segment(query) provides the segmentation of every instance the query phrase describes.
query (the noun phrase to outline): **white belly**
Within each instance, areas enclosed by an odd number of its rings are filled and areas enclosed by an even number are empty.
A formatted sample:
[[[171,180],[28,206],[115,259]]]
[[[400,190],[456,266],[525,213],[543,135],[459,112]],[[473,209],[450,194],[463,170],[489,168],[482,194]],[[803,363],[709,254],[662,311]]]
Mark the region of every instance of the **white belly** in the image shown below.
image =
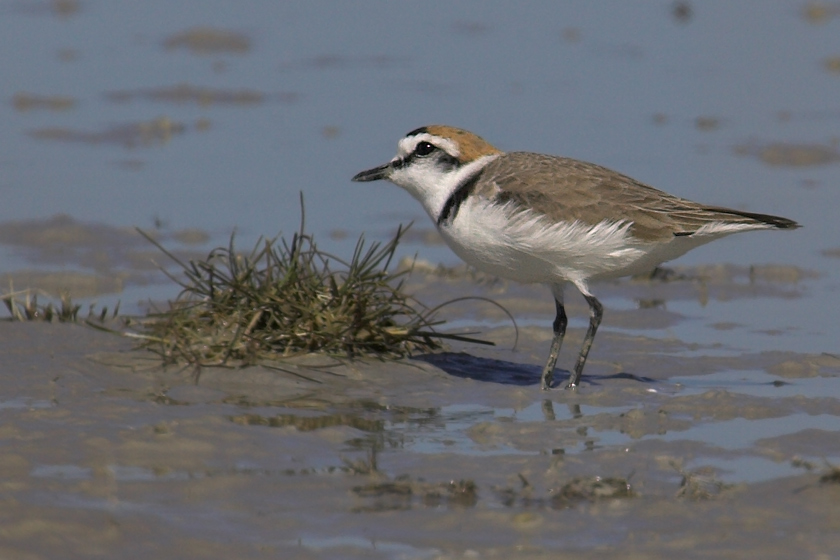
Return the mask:
[[[629,232],[630,223],[614,223],[606,222],[593,226],[575,222],[554,223],[535,213],[522,212],[514,213],[511,206],[500,206],[485,199],[470,199],[464,202],[452,224],[439,228],[446,242],[459,257],[479,270],[518,282],[557,284],[569,281],[581,286],[591,279],[612,278],[645,272],[662,262],[678,257],[687,251],[714,238],[675,237],[667,242],[642,242],[633,238]]]

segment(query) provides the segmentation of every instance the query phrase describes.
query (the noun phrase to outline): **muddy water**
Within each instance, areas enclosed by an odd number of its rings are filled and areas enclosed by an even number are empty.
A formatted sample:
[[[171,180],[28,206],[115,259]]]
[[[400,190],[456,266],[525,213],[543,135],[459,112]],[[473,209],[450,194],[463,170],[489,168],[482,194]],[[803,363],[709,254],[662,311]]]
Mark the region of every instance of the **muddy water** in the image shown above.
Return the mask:
[[[5,558],[137,557],[176,558],[480,558],[675,557],[831,558],[840,550],[839,485],[822,479],[829,461],[840,462],[840,356],[773,351],[754,352],[653,337],[646,330],[676,319],[657,307],[637,310],[634,329],[604,323],[580,391],[539,391],[538,378],[550,331],[528,288],[483,281],[482,292],[500,299],[520,320],[517,348],[513,326],[495,318],[496,308],[467,307],[460,319],[496,347],[462,346],[398,363],[363,361],[339,364],[317,355],[279,368],[204,369],[196,383],[192,371],[160,369],[152,355],[132,349],[129,341],[79,325],[0,323],[1,378],[0,431],[3,506],[0,510],[0,553]],[[476,291],[474,280],[417,275],[414,287],[431,298]],[[677,281],[658,285],[672,299],[696,297],[697,282]],[[652,282],[626,282],[602,287],[615,295],[655,289]],[[570,364],[583,329],[571,329],[560,364]],[[705,287],[711,293],[735,290],[723,274]],[[783,282],[767,282],[763,298],[791,288]]]

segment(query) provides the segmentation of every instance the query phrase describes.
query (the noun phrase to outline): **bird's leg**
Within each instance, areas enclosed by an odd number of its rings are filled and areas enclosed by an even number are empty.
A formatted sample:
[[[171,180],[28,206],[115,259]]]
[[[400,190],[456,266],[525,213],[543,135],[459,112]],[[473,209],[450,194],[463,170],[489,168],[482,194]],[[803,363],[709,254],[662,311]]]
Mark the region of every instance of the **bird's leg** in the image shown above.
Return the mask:
[[[541,376],[541,386],[542,390],[548,390],[550,387],[556,362],[560,351],[568,322],[563,303],[561,297],[559,300],[555,294],[556,316],[553,326],[554,337],[551,344],[549,355]]]
[[[566,389],[575,389],[579,383],[585,363],[603,314],[603,308],[599,301],[593,296],[589,295],[583,295],[589,305],[590,309],[590,323],[582,345],[574,371],[570,377]]]

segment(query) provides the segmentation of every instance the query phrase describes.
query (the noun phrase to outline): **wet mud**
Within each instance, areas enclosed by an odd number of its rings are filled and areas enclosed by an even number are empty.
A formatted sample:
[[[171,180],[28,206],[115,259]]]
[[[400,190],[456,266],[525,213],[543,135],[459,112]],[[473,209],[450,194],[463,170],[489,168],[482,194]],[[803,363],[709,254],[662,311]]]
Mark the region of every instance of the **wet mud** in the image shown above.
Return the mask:
[[[538,390],[540,369],[550,336],[543,295],[531,288],[450,273],[415,277],[419,296],[450,298],[477,290],[501,300],[520,321],[517,346],[515,328],[495,306],[463,306],[464,327],[498,343],[495,347],[460,345],[400,362],[338,361],[318,355],[244,369],[161,369],[154,355],[133,349],[131,341],[78,325],[0,322],[0,375],[4,388],[0,409],[1,471],[0,556],[11,558],[102,557],[217,558],[558,558],[830,557],[840,549],[839,485],[832,465],[840,461],[840,356],[831,353],[737,352],[621,328],[624,315],[655,325],[683,320],[657,305],[608,315],[578,392]],[[599,286],[599,291],[639,300],[711,297],[796,298],[808,271],[714,267],[671,272],[669,281],[636,280]],[[568,367],[584,332],[570,328],[560,366]]]

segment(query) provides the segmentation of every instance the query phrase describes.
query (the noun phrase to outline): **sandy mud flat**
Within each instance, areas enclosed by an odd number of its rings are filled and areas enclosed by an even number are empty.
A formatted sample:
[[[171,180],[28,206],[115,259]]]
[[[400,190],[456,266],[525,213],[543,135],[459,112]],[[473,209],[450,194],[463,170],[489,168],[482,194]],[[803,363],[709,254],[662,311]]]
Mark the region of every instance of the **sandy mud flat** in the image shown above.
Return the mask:
[[[501,302],[519,319],[519,342],[513,350],[514,328],[493,305],[464,304],[462,323],[475,325],[497,347],[461,346],[397,363],[368,360],[340,364],[318,355],[272,368],[204,369],[196,385],[192,370],[161,369],[152,354],[132,349],[132,342],[79,325],[0,322],[0,473],[0,558],[560,558],[693,557],[832,558],[840,549],[840,485],[825,460],[840,459],[840,358],[831,353],[737,352],[621,328],[627,322],[656,327],[683,320],[659,304],[607,315],[580,391],[539,391],[538,377],[550,333],[544,295],[534,288],[485,282],[479,292]],[[645,301],[646,292],[672,301],[684,297],[746,297],[735,268],[708,282],[622,283],[600,287],[601,292]],[[475,283],[438,274],[417,283],[421,294],[444,299],[476,292]],[[792,297],[790,278],[777,270],[772,281],[752,283],[763,298]],[[560,366],[567,369],[583,329],[571,329]]]

